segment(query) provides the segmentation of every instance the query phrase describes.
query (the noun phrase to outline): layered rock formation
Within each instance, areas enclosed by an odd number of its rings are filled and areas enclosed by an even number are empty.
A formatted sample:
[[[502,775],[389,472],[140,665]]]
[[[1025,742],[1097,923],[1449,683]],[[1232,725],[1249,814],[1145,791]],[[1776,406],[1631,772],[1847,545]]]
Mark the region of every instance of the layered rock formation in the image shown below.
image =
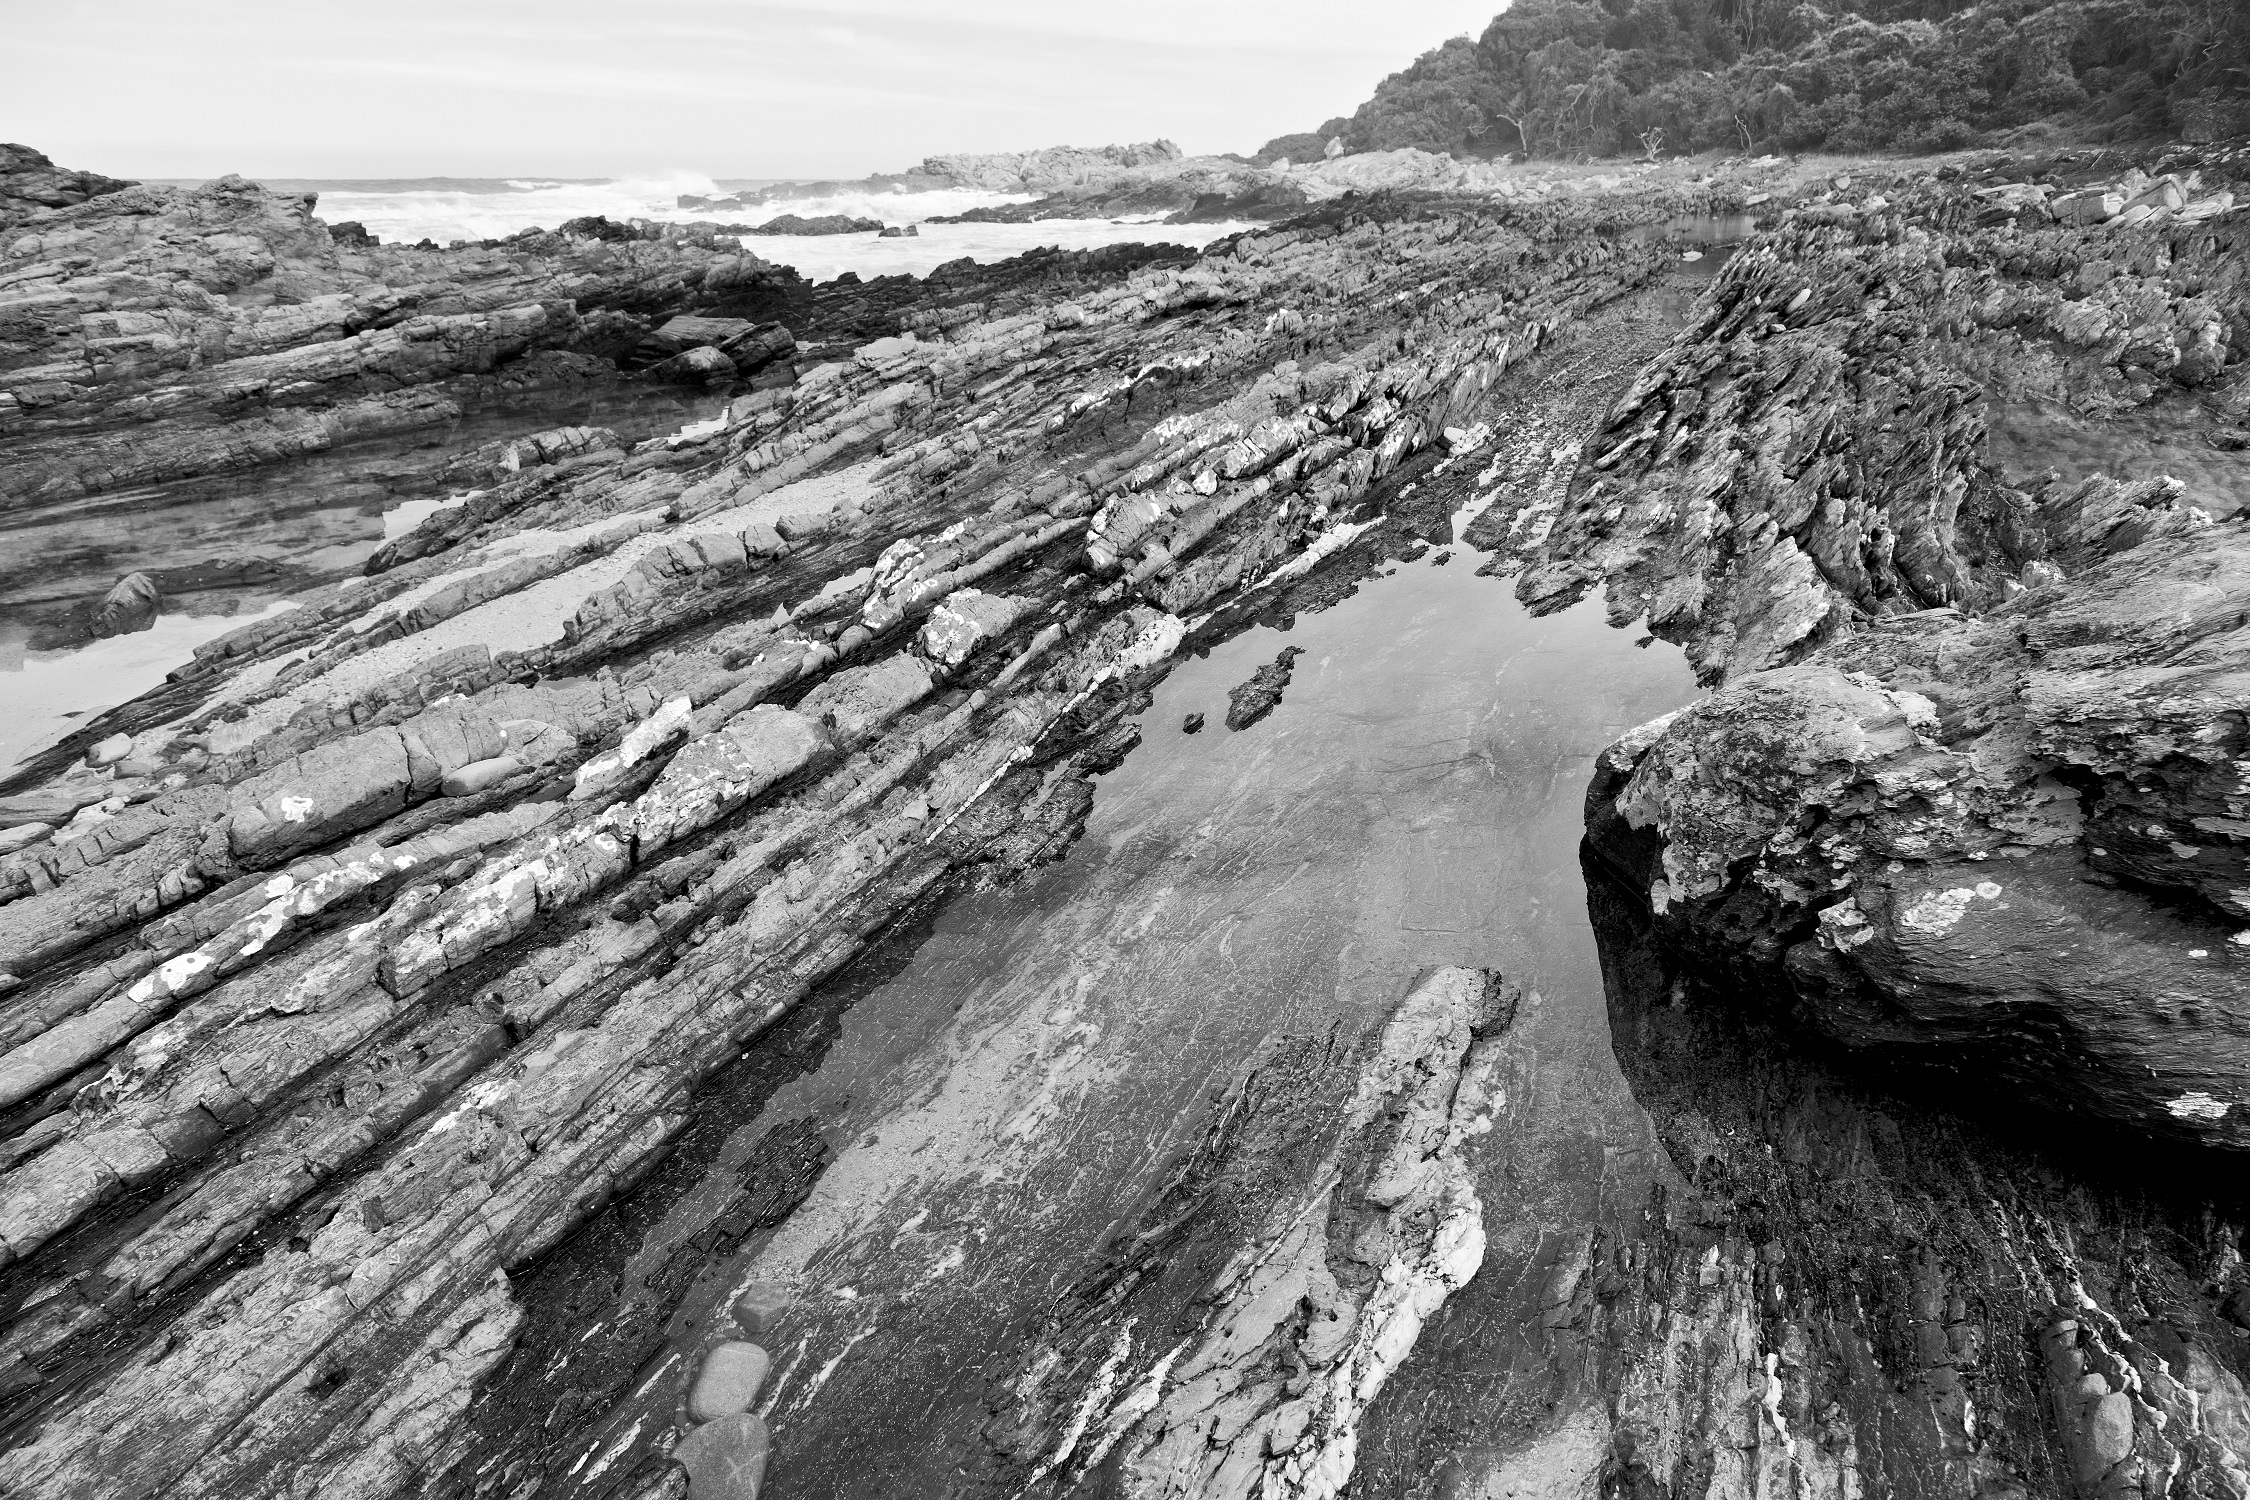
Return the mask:
[[[1994,459],[1988,409],[2058,403],[2240,430],[2241,261],[2231,220],[2062,226],[2037,193],[1998,200],[1923,178],[1830,184],[1701,287],[1666,232],[1766,191],[1766,170],[1712,184],[1669,178],[1545,203],[1428,195],[1345,201],[1201,254],[1136,247],[717,299],[709,236],[587,235],[467,252],[344,252],[298,207],[225,183],[143,213],[131,189],[33,221],[100,247],[146,219],[168,266],[248,265],[209,315],[229,322],[292,275],[509,261],[492,286],[569,291],[568,316],[647,369],[749,382],[717,420],[650,444],[551,423],[452,456],[481,492],[429,517],[349,579],[205,647],[160,690],[94,719],[0,791],[0,1437],[10,1492],[38,1496],[682,1495],[749,1484],[840,1359],[768,1335],[781,1304],[734,1307],[728,1268],[795,1214],[837,1146],[809,1116],[724,1159],[711,1138],[770,1099],[826,1018],[804,1002],[948,892],[1011,881],[1068,845],[1172,663],[1266,615],[1319,607],[1377,561],[1467,535],[1543,609],[1606,587],[1614,618],[1683,642],[1715,693],[1607,752],[1589,807],[1619,1051],[1662,1157],[1636,1176],[1599,1149],[1600,1207],[1493,1285],[1484,1244],[1535,1211],[1537,1142],[1511,1141],[1528,1091],[1584,1108],[1583,1080],[1543,1075],[1512,1018],[1539,1001],[1474,970],[1400,979],[1401,1008],[1364,1034],[1282,1038],[1252,1058],[1162,1192],[1122,1213],[1101,1264],[1023,1336],[960,1494],[1059,1493],[1083,1481],[1145,1495],[1586,1491],[1631,1495],[2250,1494],[2238,1323],[2250,1320],[2231,1209],[2101,1176],[2097,1137],[2058,1164],[1790,1049],[1811,1033],[1865,1058],[1973,1068],[1979,1093],[2178,1143],[2236,1147],[2242,862],[2241,521],[2152,476],[2047,482]],[[184,431],[259,432],[186,355],[173,372],[62,393],[51,451],[178,389]],[[59,268],[41,298],[123,294],[130,259]],[[635,1269],[579,1285],[547,1272],[588,1244]],[[1288,650],[1234,705],[1247,725],[1289,680]]]
[[[48,210],[69,207],[137,184],[96,173],[59,168],[43,153],[21,144],[0,143],[0,227]]]
[[[1978,218],[1920,188],[1894,187],[1858,203],[1802,212],[1747,247],[1722,274],[1704,311],[1613,411],[1522,594],[1549,604],[1603,581],[1613,615],[1683,642],[1717,694],[1611,751],[1589,807],[1594,847],[1649,900],[1660,933],[1717,970],[1782,991],[1802,1024],[1855,1049],[1980,1074],[2012,1100],[2126,1127],[2140,1137],[2243,1147],[2241,1003],[2250,989],[2250,795],[2245,789],[2250,534],[2227,497],[2147,473],[2071,480],[2005,471],[1990,452],[1988,415],[1998,400],[2171,413],[2225,435],[2245,414],[2240,347],[2250,330],[2243,233],[2234,215],[2068,227],[2041,217]]]
[[[1474,1277],[1484,1258],[1483,1208],[1460,1149],[1495,1127],[1502,1040],[1522,995],[1498,974],[1444,968],[1420,980],[1368,1047],[1345,1098],[1324,1100],[1318,1043],[1304,1037],[1268,1046],[1216,1106],[1211,1133],[1141,1219],[1120,1228],[1112,1262],[1067,1298],[1051,1332],[1031,1350],[994,1425],[999,1446],[1013,1458],[1015,1493],[1064,1493],[1112,1463],[1117,1493],[1133,1497],[1331,1497],[1343,1492],[1355,1473],[1362,1418],[1448,1297]],[[1324,1125],[1313,1130],[1283,1102],[1329,1104]]]
[[[242,469],[372,435],[449,423],[478,402],[505,391],[600,381],[615,376],[607,355],[629,348],[653,319],[678,311],[758,311],[795,278],[702,236],[620,244],[536,233],[490,247],[437,252],[341,241],[313,216],[312,196],[282,197],[235,177],[196,188],[124,187],[22,219],[0,245],[0,505],[17,507],[199,474]]]
[[[688,1094],[911,905],[962,880],[1005,878],[1067,843],[1089,800],[1085,778],[1123,752],[1139,693],[1198,632],[1220,631],[1361,534],[1391,492],[1441,455],[1437,438],[1560,331],[1671,263],[1669,252],[1435,204],[1229,241],[1191,267],[1133,266],[1086,286],[1020,284],[977,302],[940,277],[894,315],[910,329],[738,400],[716,427],[628,454],[589,432],[544,434],[482,495],[431,517],[353,579],[209,645],[161,691],[94,721],[16,781],[14,850],[0,866],[0,1076],[9,1145],[1,1193],[10,1484],[25,1494],[386,1494],[447,1474],[475,1490],[509,1489],[602,1427],[598,1405],[525,1450],[456,1446],[457,1417],[507,1354],[523,1318],[507,1280],[649,1171],[689,1122]],[[604,1446],[606,1483],[659,1479],[679,1427],[636,1420]],[[129,752],[99,768],[68,763],[122,735]],[[642,1355],[620,1334],[619,1400]],[[1613,206],[1623,222],[1669,211],[1654,200]]]

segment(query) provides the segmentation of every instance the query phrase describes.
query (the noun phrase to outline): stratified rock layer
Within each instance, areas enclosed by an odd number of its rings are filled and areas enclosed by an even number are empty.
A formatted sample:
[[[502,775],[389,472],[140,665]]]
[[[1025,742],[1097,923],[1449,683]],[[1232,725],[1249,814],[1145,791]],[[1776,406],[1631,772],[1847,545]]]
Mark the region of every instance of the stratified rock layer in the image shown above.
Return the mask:
[[[1804,1025],[1852,1047],[1974,1072],[2012,1099],[2232,1150],[2250,1145],[2244,1008],[2250,988],[2250,528],[2227,501],[2161,475],[2063,480],[2004,472],[1991,454],[1986,414],[1993,398],[2062,400],[2086,410],[2177,412],[2225,430],[2245,409],[2239,349],[2250,336],[2250,255],[2232,218],[2140,228],[1981,226],[1940,196],[1907,188],[1898,203],[1801,214],[1751,244],[1722,275],[1702,316],[1617,406],[1522,594],[1544,604],[1605,581],[1613,615],[1682,641],[1718,693],[1609,751],[1588,806],[1594,848],[1648,898],[1661,933],[1719,971],[1781,988]]]
[[[595,433],[548,432],[491,460],[492,486],[389,545],[358,578],[208,644],[162,690],[93,721],[19,779],[17,803],[49,829],[0,860],[1,1314],[10,1486],[33,1495],[386,1495],[452,1472],[513,1488],[453,1440],[460,1414],[505,1358],[522,1320],[507,1280],[649,1171],[687,1124],[690,1093],[901,912],[963,881],[1006,878],[1067,844],[1091,800],[1084,781],[1132,743],[1127,714],[1194,632],[1228,629],[1281,581],[1345,550],[1454,424],[1575,320],[1659,272],[1669,252],[1606,238],[1546,242],[1472,206],[1432,204],[1229,241],[1185,270],[1112,256],[1101,278],[973,302],[936,277],[894,316],[910,328],[734,401],[723,424],[627,454]],[[638,1423],[606,1463],[647,1478],[674,1434]],[[84,749],[123,734],[132,753],[102,770],[79,764]]]

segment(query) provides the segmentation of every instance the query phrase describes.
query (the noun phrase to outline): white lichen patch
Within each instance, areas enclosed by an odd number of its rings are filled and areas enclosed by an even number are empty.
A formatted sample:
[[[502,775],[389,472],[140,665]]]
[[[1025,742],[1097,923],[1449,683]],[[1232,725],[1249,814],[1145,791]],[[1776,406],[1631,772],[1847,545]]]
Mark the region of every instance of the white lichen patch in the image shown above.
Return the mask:
[[[2224,1118],[2231,1109],[2231,1103],[2214,1098],[2211,1094],[2201,1091],[2188,1091],[2166,1105],[2167,1110],[2177,1119],[2215,1122]]]
[[[1958,887],[1925,893],[1900,915],[1900,924],[1913,931],[1930,936],[1942,935],[1957,925],[1977,899],[1996,900],[2003,891],[1997,883],[1986,881],[1974,887]]]
[[[1822,945],[1839,952],[1848,952],[1872,940],[1876,932],[1855,902],[1848,900],[1821,910],[1819,940]]]

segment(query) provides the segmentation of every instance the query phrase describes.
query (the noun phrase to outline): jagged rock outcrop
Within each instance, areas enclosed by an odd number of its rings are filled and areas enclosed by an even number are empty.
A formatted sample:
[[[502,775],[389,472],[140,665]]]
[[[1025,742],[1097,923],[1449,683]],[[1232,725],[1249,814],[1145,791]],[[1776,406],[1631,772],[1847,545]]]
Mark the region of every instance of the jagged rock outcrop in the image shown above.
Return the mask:
[[[59,168],[44,153],[20,144],[0,143],[0,227],[46,210],[68,207],[104,195],[137,185],[97,173]]]
[[[763,235],[835,235],[879,232],[884,227],[880,220],[842,214],[803,216],[786,213],[745,228],[742,232]]]
[[[2093,1118],[2143,1136],[2237,1150],[2245,1146],[2239,1009],[2250,980],[2250,531],[2223,501],[2161,476],[2066,481],[2006,473],[1990,450],[1986,415],[1995,397],[2194,411],[2232,421],[2250,312],[2241,231],[2234,223],[2034,229],[1984,226],[1910,186],[1843,212],[1803,215],[1747,248],[1722,274],[1706,309],[1615,409],[1521,594],[1544,605],[1605,581],[1613,617],[1682,641],[1718,693],[1610,750],[1588,804],[1592,847],[1648,900],[1660,935],[1713,970],[1784,994],[1799,1025],[1859,1051],[1980,1076],[2011,1102]]]
[[[1869,1081],[1864,1055],[1808,1053],[1788,1013],[1760,1013],[1723,974],[1681,954],[1649,924],[1645,898],[1594,868],[1588,881],[1609,984],[1615,1053],[1650,1120],[1668,1169],[1644,1212],[1622,1212],[1559,1258],[1552,1328],[1562,1406],[1579,1414],[1529,1457],[1615,1493],[1642,1495],[1795,1493],[1835,1500],[1880,1488],[1931,1497],[2245,1494],[2250,1427],[2238,1202],[2224,1176],[2175,1146],[1963,1116],[1961,1079],[1900,1094],[1895,1076]],[[1463,1391],[1435,1420],[1473,1422],[1492,1399]]]
[[[1140,168],[1159,167],[1182,160],[1184,153],[1172,141],[1161,139],[1149,142],[1096,148],[1056,147],[1021,152],[941,155],[926,158],[915,171],[920,175],[939,178],[957,186],[1000,192],[1049,194],[1068,187],[1092,185]]]
[[[759,305],[780,281],[762,261],[687,238],[620,244],[532,234],[502,246],[435,251],[342,242],[313,216],[312,196],[284,196],[230,176],[191,190],[125,185],[74,205],[39,212],[10,227],[0,250],[0,505],[19,507],[122,487],[245,468],[363,437],[451,422],[480,400],[505,391],[615,378],[607,354],[620,319],[638,339],[650,314]]]

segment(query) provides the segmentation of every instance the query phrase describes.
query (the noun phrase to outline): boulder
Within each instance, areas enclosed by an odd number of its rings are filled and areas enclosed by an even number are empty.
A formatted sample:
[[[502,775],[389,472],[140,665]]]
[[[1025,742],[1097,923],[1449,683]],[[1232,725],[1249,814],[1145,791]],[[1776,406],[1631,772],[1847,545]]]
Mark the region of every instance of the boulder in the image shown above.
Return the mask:
[[[2158,1138],[2250,1151],[2250,1049],[2232,1020],[2250,974],[2250,841],[2237,764],[2250,755],[2240,716],[2239,622],[2250,609],[2250,531],[2211,524],[2185,504],[2150,512],[2093,484],[2045,508],[2069,580],[2027,592],[1981,619],[1946,611],[1908,616],[1823,647],[1799,665],[1749,674],[1605,754],[1589,804],[1590,846],[1645,898],[1666,940],[1714,972],[1784,993],[1801,1024],[1862,1053],[1970,1074],[2014,1100]]]
[[[447,797],[458,797],[472,795],[506,780],[524,769],[523,763],[511,755],[502,755],[466,764],[446,773],[440,784],[440,794]]]
[[[2071,225],[2088,225],[2104,222],[2120,213],[2127,204],[2124,195],[2116,190],[2098,188],[2068,194],[2054,199],[2047,205],[2057,220]]]
[[[693,1431],[675,1448],[672,1459],[688,1471],[690,1500],[758,1500],[772,1444],[766,1422],[754,1413],[746,1412],[706,1423]]]
[[[913,224],[901,226],[885,225],[881,231],[881,238],[919,237],[918,226]]]
[[[973,588],[958,590],[933,611],[920,633],[919,642],[925,654],[946,667],[958,666],[986,641],[1010,628],[1030,608],[1027,601],[1003,595],[987,594]]]
[[[682,315],[670,319],[644,336],[625,362],[628,368],[643,369],[658,378],[691,379],[713,379],[754,374],[794,351],[796,342],[787,327],[775,322],[759,323],[740,318]],[[718,364],[708,359],[682,362],[681,355],[706,348],[721,355],[729,367],[722,373]]]
[[[857,233],[879,233],[884,227],[879,220],[836,214],[807,217],[791,214],[783,214],[745,231],[752,234],[770,236],[823,236]]]
[[[59,168],[40,151],[18,144],[0,143],[0,224],[20,219],[40,211],[64,208],[135,186],[132,182],[89,172]]]
[[[97,610],[94,625],[95,635],[104,638],[147,630],[153,627],[161,607],[162,592],[155,580],[146,572],[135,572],[125,576],[106,593]]]
[[[130,735],[119,733],[103,739],[88,749],[85,758],[87,766],[98,768],[106,767],[122,761],[130,754],[133,742]]]
[[[705,1356],[686,1400],[690,1420],[708,1422],[750,1411],[772,1364],[769,1353],[759,1345],[744,1341],[728,1341],[715,1346]]]
[[[785,1288],[768,1284],[754,1284],[735,1299],[732,1310],[736,1324],[745,1333],[755,1337],[770,1333],[788,1313],[794,1302]]]
[[[732,382],[738,373],[733,362],[719,349],[706,346],[691,349],[649,367],[645,373],[651,380],[680,384],[713,384]]]

